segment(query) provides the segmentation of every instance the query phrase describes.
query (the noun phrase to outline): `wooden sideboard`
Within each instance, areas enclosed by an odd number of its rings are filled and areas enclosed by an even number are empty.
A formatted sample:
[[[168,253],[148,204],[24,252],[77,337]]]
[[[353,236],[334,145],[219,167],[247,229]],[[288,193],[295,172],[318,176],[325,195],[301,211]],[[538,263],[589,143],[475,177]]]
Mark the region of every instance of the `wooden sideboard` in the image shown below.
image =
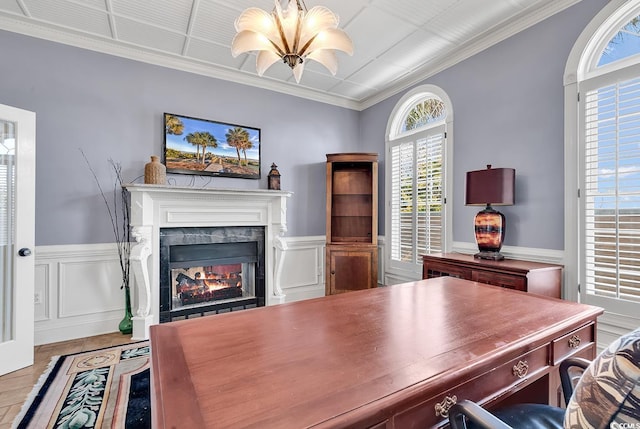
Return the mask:
[[[456,277],[481,283],[557,298],[561,298],[563,265],[508,259],[497,261],[478,259],[470,255],[455,253],[445,253],[443,254],[432,254],[423,256],[423,279],[447,276]]]
[[[488,407],[509,401],[553,403],[556,391],[555,380],[559,363],[569,356],[579,355],[591,358],[595,352],[596,319],[603,311],[596,307],[471,282],[451,276],[383,287],[151,326],[152,386],[153,428],[326,428],[385,429],[428,428],[445,424],[450,406],[457,401],[469,399]]]

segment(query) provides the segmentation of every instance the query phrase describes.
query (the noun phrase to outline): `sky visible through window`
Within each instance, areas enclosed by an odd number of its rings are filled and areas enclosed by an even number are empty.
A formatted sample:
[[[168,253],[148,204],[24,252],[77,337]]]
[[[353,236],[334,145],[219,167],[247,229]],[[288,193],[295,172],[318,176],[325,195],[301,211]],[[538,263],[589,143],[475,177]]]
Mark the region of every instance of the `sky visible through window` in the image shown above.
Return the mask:
[[[610,41],[604,50],[598,63],[598,67],[606,65],[614,62],[640,53],[640,15],[627,23]]]
[[[597,89],[597,138],[587,145],[597,150],[597,191],[593,196],[596,209],[616,209],[636,212],[640,206],[640,78],[635,78]],[[598,67],[640,54],[640,17],[636,17],[628,22],[609,42],[598,63]]]
[[[597,138],[587,144],[597,150],[597,192],[595,196],[595,208],[606,209],[640,209],[640,202],[637,197],[640,193],[640,79],[633,79],[616,85],[607,86],[597,90]]]

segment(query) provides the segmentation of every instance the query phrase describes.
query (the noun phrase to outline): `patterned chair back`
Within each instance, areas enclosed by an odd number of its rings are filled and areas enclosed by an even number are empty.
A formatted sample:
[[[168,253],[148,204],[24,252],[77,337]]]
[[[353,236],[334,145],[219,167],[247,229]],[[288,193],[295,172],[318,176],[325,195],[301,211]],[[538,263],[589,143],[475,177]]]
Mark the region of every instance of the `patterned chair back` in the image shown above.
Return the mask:
[[[640,428],[640,327],[615,341],[594,359],[582,376],[576,387],[567,407],[564,423],[564,429],[605,429]]]

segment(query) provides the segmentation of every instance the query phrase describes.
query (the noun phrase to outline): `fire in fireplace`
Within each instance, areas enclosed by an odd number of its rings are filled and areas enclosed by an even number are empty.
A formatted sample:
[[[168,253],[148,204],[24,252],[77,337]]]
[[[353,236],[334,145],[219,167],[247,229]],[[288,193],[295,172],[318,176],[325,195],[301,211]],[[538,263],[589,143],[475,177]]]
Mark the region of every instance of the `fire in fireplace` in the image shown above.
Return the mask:
[[[254,296],[252,290],[248,291],[243,287],[243,264],[228,264],[203,267],[193,267],[186,269],[172,269],[172,282],[174,286],[172,293],[172,308],[178,308],[187,305],[226,299],[232,299],[245,296]]]
[[[213,227],[211,228],[169,228],[160,230],[160,322],[205,315],[214,313],[265,305],[264,287],[264,227]]]

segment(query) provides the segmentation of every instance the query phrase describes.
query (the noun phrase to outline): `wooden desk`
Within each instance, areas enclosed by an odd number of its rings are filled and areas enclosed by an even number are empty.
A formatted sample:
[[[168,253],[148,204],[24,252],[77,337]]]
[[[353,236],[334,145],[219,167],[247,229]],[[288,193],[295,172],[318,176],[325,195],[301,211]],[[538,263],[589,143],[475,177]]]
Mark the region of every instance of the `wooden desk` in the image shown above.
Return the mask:
[[[151,331],[153,428],[160,428],[345,428],[383,428],[428,427],[442,423],[450,402],[467,398],[489,405],[519,391],[534,395],[543,402],[548,400],[550,374],[566,356],[576,353],[593,355],[596,317],[603,312],[598,308],[447,277],[410,283],[152,326]]]

